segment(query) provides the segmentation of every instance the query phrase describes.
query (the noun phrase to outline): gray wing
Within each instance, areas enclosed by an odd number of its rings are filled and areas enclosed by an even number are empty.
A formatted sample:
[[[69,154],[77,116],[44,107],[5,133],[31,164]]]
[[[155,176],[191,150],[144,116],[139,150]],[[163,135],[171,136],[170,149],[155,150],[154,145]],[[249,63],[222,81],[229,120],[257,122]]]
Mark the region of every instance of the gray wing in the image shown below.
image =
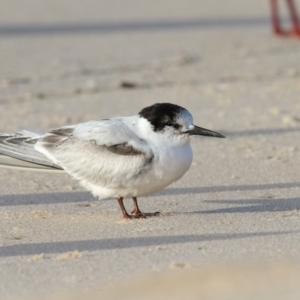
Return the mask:
[[[154,156],[150,147],[122,122],[122,119],[112,119],[110,120],[105,120],[89,122],[75,126],[64,127],[53,130],[40,139],[36,145],[36,149],[44,154],[54,162],[62,167],[75,178],[96,185],[104,185],[111,188],[122,185],[126,186],[127,181],[147,169],[150,165]]]
[[[0,134],[0,166],[19,168],[24,169],[50,169],[61,169],[61,167],[55,164],[44,155],[36,150],[34,146],[40,137],[41,136],[25,131],[21,131],[13,134]]]

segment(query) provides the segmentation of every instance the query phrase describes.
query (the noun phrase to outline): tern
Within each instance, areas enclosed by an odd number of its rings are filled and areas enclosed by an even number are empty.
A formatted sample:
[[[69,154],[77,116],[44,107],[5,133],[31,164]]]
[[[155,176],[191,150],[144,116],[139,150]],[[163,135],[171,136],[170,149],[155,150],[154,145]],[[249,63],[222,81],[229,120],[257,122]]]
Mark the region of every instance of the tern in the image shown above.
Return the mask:
[[[46,134],[40,135],[27,131],[21,131],[11,134],[0,134],[0,165],[8,167],[47,171],[64,171],[80,182],[83,187],[99,198],[116,197],[122,212],[123,217],[127,219],[155,216],[160,212],[144,213],[138,208],[137,197],[151,194],[164,188],[181,178],[191,166],[193,155],[190,143],[190,136],[195,135],[224,138],[224,136],[216,132],[194,125],[191,113],[183,107],[169,103],[158,103],[142,109],[137,115],[92,121],[53,129]],[[129,197],[133,199],[134,208],[130,215],[127,211],[123,202],[124,197]]]

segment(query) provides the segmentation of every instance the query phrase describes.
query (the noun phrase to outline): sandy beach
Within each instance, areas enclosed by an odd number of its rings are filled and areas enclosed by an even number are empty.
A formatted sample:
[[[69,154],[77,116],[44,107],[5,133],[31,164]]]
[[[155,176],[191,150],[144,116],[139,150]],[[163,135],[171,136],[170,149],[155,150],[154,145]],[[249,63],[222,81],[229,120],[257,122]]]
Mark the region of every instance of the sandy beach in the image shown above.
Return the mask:
[[[158,102],[170,102],[186,107],[193,115],[195,124],[224,134],[227,139],[192,138],[194,158],[191,168],[184,177],[161,192],[138,199],[144,211],[161,211],[160,217],[135,220],[123,220],[116,199],[97,200],[66,174],[31,172],[0,168],[0,299],[53,299],[59,297],[74,299],[82,294],[95,298],[123,299],[135,297],[139,299],[175,299],[184,293],[189,299],[221,299],[224,294],[230,299],[267,299],[297,299],[300,294],[295,279],[300,280],[300,168],[300,39],[274,37],[270,30],[268,1],[209,0],[167,1],[100,1],[92,0],[81,2],[49,0],[37,3],[29,0],[0,3],[0,132],[11,132],[21,129],[43,132],[60,126],[105,118],[135,114],[145,106]],[[125,206],[130,207],[131,201],[127,198]]]

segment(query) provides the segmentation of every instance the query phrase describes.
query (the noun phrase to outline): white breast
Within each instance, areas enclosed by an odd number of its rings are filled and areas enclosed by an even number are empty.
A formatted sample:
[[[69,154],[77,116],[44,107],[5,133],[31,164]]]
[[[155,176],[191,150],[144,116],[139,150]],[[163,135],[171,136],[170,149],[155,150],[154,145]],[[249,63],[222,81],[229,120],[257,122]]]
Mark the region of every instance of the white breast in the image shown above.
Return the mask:
[[[93,185],[88,182],[82,181],[81,183],[96,196],[105,197],[128,197],[149,195],[162,189],[181,178],[188,170],[191,164],[193,155],[190,145],[186,145],[184,146],[174,148],[168,151],[162,151],[156,154],[151,167],[146,171],[133,178],[127,182],[123,182],[123,185],[113,189],[100,186]]]
[[[193,156],[191,146],[189,144],[178,147],[174,147],[165,149],[158,154],[158,158],[157,162],[155,162],[153,166],[153,170],[157,179],[160,180],[162,185],[166,186],[181,178],[188,170],[191,164]]]

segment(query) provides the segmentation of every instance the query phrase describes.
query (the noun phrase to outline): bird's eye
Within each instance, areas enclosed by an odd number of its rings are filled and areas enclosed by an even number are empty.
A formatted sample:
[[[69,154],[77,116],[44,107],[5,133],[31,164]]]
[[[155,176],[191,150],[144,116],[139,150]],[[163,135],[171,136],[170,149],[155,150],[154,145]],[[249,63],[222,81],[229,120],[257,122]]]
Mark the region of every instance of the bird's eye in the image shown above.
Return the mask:
[[[172,126],[176,129],[179,129],[180,127],[180,125],[179,124],[175,124]]]

